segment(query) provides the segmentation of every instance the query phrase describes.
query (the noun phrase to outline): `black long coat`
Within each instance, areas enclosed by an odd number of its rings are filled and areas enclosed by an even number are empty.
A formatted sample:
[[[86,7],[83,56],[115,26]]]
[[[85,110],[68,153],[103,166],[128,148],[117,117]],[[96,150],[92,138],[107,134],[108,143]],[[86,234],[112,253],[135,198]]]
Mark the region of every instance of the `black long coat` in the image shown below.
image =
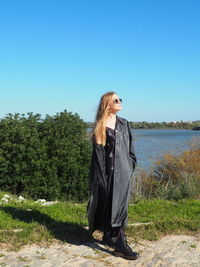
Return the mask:
[[[132,136],[128,121],[124,119],[117,116],[118,122],[115,131],[116,140],[115,143],[115,162],[113,184],[112,210],[111,219],[111,227],[125,226],[127,223],[127,217],[128,203],[131,190],[131,177],[134,171],[136,163],[136,158],[132,141]],[[105,211],[106,205],[108,198],[107,187],[107,183],[105,171],[105,150],[103,145],[99,145],[93,142],[93,150],[91,162],[90,175],[90,197],[87,208],[87,212],[89,225],[90,235],[96,230],[100,230],[104,231],[105,217]]]

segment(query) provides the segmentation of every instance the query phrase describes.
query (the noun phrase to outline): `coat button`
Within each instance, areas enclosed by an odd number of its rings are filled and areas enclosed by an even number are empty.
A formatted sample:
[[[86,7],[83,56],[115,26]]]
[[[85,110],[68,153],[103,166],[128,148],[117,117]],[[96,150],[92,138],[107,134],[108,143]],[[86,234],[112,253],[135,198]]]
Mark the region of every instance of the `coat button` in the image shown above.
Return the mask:
[[[117,173],[118,171],[116,168],[115,172]]]

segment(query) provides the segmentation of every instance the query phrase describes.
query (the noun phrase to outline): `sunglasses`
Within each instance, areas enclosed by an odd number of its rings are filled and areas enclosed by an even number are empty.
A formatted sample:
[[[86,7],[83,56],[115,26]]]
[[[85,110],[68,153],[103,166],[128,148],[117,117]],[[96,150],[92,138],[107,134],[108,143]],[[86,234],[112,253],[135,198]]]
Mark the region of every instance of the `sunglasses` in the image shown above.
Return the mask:
[[[121,98],[119,99],[115,99],[113,102],[113,104],[117,104],[122,103],[122,99]]]

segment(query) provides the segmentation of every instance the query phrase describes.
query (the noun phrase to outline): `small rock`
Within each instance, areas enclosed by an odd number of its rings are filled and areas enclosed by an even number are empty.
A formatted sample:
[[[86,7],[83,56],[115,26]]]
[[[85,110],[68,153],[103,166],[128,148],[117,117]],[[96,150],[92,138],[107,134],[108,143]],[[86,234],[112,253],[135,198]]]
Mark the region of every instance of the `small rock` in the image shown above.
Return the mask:
[[[13,229],[13,232],[22,232],[24,230],[22,229]]]
[[[47,201],[49,202],[45,202],[41,205],[43,206],[47,206],[52,205],[58,203],[58,201]]]
[[[18,199],[22,201],[26,199],[24,197],[20,195],[18,198]]]
[[[6,194],[5,193],[3,197],[6,198],[12,198],[12,197]]]
[[[37,199],[39,200],[35,201],[35,203],[43,203],[47,201],[44,199]]]
[[[3,201],[4,203],[8,203],[10,201],[6,198],[4,197],[0,200]]]
[[[146,225],[150,225],[154,223],[152,222],[147,222],[145,223],[136,223],[128,224],[128,226],[137,226]]]
[[[0,232],[21,232],[24,230],[22,229],[8,229],[10,230],[6,229],[1,229]],[[0,264],[0,266],[1,266],[1,265]]]

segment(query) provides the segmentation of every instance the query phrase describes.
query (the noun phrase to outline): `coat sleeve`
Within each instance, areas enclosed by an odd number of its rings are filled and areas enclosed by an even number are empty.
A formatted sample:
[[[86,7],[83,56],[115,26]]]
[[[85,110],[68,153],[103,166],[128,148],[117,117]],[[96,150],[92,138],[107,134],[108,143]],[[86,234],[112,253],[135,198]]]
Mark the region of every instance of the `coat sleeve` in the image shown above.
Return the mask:
[[[131,131],[131,129],[128,121],[127,123],[129,135],[129,141],[130,139],[129,145],[130,143],[129,147],[129,151],[130,157],[132,161],[133,165],[133,170],[134,170],[136,166],[137,160],[135,153],[134,147],[133,144],[133,137]]]

